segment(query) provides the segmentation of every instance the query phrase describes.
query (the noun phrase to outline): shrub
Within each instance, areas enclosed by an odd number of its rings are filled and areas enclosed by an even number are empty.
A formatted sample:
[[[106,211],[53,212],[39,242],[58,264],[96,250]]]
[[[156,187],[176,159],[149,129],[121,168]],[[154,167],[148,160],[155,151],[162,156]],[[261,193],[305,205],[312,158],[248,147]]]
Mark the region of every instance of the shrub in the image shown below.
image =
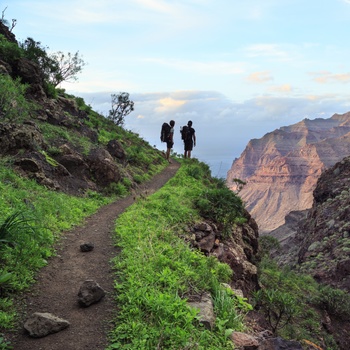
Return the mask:
[[[322,309],[326,310],[330,314],[337,316],[346,320],[350,320],[350,295],[346,292],[342,290],[333,288],[327,285],[319,285],[319,291],[312,300],[312,302]]]
[[[23,56],[23,50],[20,49],[16,43],[9,42],[4,36],[0,34],[0,55],[1,59],[8,63],[12,63],[12,62],[17,60],[21,57]]]
[[[202,192],[200,194],[195,200],[194,204],[199,211],[201,216],[208,219],[212,220],[223,225],[224,233],[227,233],[229,229],[234,223],[236,218],[241,217],[243,212],[243,204],[241,198],[239,197],[227,188],[209,189]]]
[[[4,75],[0,75],[0,117],[7,121],[12,122],[17,122],[23,120],[29,116],[31,111],[36,109],[35,104],[26,100],[25,93],[28,85],[21,84],[19,79],[14,80],[9,76]]]
[[[292,322],[295,317],[299,315],[299,310],[297,306],[297,301],[294,296],[289,293],[271,289],[262,289],[253,293],[253,298],[257,307],[262,309],[266,316],[266,318],[274,334],[277,334],[278,330],[285,327]]]

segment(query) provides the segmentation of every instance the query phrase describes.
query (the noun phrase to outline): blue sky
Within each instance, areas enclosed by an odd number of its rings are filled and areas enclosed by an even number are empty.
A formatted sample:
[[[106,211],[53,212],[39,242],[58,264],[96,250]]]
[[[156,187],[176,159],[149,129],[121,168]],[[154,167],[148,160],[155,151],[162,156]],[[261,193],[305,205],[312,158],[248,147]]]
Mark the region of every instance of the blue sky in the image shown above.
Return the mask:
[[[18,19],[13,32],[20,42],[30,37],[48,47],[51,52],[79,52],[86,63],[78,81],[62,84],[67,91],[81,97],[96,110],[106,115],[111,106],[111,94],[126,91],[135,103],[135,111],[126,117],[126,128],[138,133],[151,144],[163,149],[159,139],[161,124],[173,118],[176,122],[175,152],[183,153],[179,127],[191,119],[197,135],[197,146],[193,152],[194,156],[210,165],[214,176],[224,177],[233,160],[241,154],[250,139],[262,137],[266,133],[282,126],[293,124],[305,118],[329,118],[335,113],[344,113],[350,111],[350,47],[349,42],[350,0],[123,0],[80,0],[45,1],[8,0],[0,2],[0,8],[7,20]]]

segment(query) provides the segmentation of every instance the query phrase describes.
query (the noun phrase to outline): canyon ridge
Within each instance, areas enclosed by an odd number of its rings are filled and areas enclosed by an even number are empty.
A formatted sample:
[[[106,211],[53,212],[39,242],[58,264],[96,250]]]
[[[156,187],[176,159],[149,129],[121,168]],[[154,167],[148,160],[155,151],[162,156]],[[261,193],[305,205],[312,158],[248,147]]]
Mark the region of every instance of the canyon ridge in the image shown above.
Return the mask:
[[[286,215],[293,211],[299,211],[311,208],[313,201],[313,193],[318,179],[323,171],[327,169],[350,154],[350,112],[343,114],[335,114],[328,119],[318,118],[313,120],[305,119],[293,125],[282,127],[264,135],[261,139],[251,139],[240,157],[235,159],[227,175],[227,183],[230,189],[237,191],[237,183],[233,180],[240,179],[246,183],[239,193],[241,197],[246,204],[246,208],[258,223],[260,233],[267,233],[284,224]]]

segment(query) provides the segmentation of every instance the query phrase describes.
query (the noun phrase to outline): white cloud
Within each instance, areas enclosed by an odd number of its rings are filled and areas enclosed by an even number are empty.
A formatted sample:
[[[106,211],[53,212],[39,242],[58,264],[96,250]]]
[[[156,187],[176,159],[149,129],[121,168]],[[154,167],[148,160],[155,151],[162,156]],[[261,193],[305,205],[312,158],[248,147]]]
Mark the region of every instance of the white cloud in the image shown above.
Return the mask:
[[[313,80],[318,83],[324,84],[333,82],[348,83],[350,82],[350,73],[333,73],[326,71],[322,71],[324,72],[318,72],[310,73],[311,76],[313,76]]]
[[[264,83],[273,80],[273,78],[270,73],[271,72],[265,71],[261,72],[257,72],[251,73],[247,78],[246,77],[247,81],[254,83]]]

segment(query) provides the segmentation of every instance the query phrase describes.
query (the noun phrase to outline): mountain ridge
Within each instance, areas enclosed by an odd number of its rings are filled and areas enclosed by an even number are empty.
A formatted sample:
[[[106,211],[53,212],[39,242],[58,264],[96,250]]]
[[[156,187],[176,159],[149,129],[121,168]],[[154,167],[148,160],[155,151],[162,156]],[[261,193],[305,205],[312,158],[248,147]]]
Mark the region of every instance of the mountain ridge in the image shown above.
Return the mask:
[[[238,178],[247,183],[240,192],[240,196],[246,203],[247,209],[257,221],[261,232],[268,232],[283,224],[285,216],[291,211],[309,209],[312,204],[312,192],[321,173],[327,168],[333,165],[350,153],[350,112],[343,114],[335,114],[330,118],[326,119],[318,118],[313,120],[305,119],[293,125],[282,127],[264,135],[261,139],[251,139],[240,157],[235,159],[227,175],[227,184],[232,190],[236,190],[233,179]]]

